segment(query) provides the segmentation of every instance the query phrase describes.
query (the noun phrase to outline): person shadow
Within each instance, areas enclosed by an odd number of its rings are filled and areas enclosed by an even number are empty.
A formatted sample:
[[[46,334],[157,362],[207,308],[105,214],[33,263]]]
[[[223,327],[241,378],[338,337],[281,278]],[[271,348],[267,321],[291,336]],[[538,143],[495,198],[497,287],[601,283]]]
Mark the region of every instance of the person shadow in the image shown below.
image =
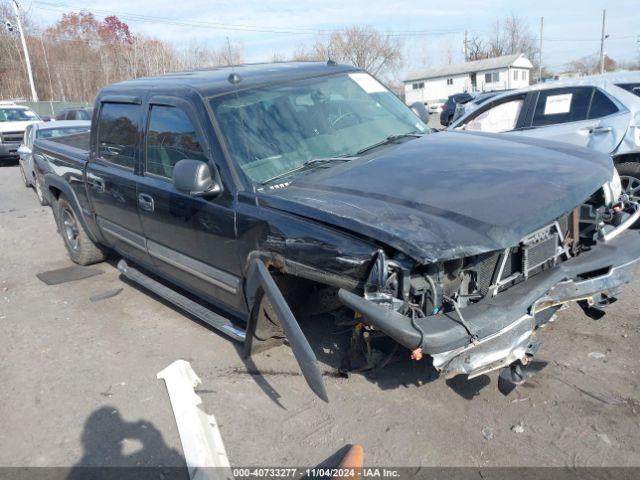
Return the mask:
[[[188,480],[189,476],[184,458],[181,453],[169,447],[165,442],[160,431],[150,422],[142,420],[134,422],[125,422],[117,408],[110,406],[104,406],[91,413],[85,423],[81,439],[83,450],[83,454],[79,461],[72,467],[66,479],[71,480],[135,479],[160,478],[167,480]]]

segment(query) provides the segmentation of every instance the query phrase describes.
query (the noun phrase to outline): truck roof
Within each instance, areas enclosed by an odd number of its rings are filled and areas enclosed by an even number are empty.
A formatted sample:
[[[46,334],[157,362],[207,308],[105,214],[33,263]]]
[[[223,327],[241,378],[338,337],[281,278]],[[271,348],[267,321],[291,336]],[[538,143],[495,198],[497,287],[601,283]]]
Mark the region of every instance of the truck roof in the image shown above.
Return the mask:
[[[211,96],[232,91],[236,89],[244,89],[266,84],[343,72],[356,71],[361,70],[353,66],[341,65],[330,62],[281,62],[277,63],[261,63],[219,67],[172,73],[123,81],[107,87],[102,91],[106,93],[115,91],[132,90],[139,88],[160,87],[168,88],[181,87],[189,87],[194,89],[204,96]],[[240,82],[234,84],[229,81],[229,76],[234,73],[240,76]]]

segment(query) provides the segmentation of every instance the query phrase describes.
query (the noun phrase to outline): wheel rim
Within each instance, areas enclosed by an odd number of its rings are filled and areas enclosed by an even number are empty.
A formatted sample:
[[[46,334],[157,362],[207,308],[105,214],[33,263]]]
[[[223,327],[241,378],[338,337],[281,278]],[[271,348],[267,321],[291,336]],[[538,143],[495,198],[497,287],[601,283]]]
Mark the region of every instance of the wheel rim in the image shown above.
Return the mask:
[[[627,194],[631,200],[640,201],[640,179],[635,177],[627,176],[620,176],[621,182],[623,188],[623,192]]]
[[[67,209],[64,209],[62,213],[62,220],[65,240],[70,248],[75,251],[79,251],[79,230],[74,214]]]

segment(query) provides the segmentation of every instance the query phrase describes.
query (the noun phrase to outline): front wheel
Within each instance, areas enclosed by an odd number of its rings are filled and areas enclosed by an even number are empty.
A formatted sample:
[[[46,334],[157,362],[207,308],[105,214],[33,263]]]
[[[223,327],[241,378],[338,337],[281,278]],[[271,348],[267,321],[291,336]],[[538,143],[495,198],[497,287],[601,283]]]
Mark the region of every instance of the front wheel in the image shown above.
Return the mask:
[[[58,219],[59,229],[64,241],[65,246],[72,261],[81,265],[88,265],[103,261],[106,257],[106,253],[104,249],[90,239],[77,217],[75,212],[65,197],[61,196],[58,202]]]

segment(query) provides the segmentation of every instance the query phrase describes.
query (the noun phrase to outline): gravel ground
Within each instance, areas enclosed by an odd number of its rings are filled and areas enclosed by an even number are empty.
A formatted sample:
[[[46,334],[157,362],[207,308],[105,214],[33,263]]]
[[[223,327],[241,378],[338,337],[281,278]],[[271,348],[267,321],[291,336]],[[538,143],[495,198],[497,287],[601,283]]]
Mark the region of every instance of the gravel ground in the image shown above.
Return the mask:
[[[546,369],[506,398],[497,391],[496,373],[466,383],[432,378],[425,365],[408,360],[392,365],[375,378],[357,374],[345,380],[334,375],[339,356],[332,354],[346,339],[326,318],[304,319],[305,328],[310,329],[324,375],[331,403],[325,404],[310,393],[288,348],[281,347],[256,356],[253,363],[244,363],[236,346],[207,327],[120,279],[113,262],[97,265],[103,275],[50,287],[35,278],[37,273],[71,265],[48,208],[39,206],[34,193],[21,185],[17,167],[0,167],[0,324],[0,466],[145,465],[182,465],[182,449],[164,383],[156,379],[156,373],[178,358],[188,360],[204,383],[198,388],[205,412],[216,414],[232,465],[317,465],[349,443],[364,444],[366,464],[404,466],[640,466],[640,358],[637,345],[640,341],[640,282],[630,285],[601,321],[588,320],[575,305],[560,313],[557,320],[538,332],[543,343],[538,357],[550,361]],[[124,288],[118,296],[93,303],[89,297],[116,288]]]

